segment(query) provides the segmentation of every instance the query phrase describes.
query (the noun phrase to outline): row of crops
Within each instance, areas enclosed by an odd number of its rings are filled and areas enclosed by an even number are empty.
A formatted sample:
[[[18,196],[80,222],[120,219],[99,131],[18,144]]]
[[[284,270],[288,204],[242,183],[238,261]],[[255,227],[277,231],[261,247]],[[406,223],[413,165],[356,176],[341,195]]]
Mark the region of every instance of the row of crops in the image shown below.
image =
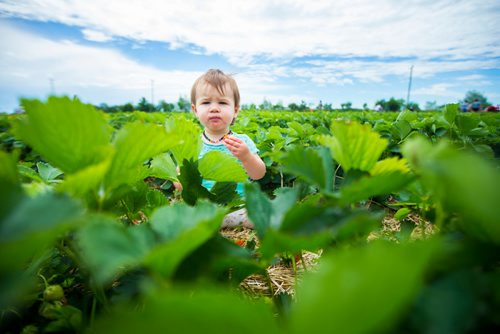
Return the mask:
[[[492,113],[460,114],[455,104],[435,113],[317,112],[280,112],[244,111],[232,130],[252,136],[268,169],[264,179],[249,183],[242,167],[229,156],[214,151],[199,159],[201,127],[189,113],[127,113],[105,114],[79,101],[63,97],[51,97],[46,101],[22,100],[25,114],[0,116],[0,311],[0,331],[9,333],[66,332],[126,333],[134,332],[345,333],[389,332],[422,333],[492,332],[500,328],[500,209],[497,202],[500,197],[500,115]],[[304,270],[297,278],[294,296],[277,293],[250,296],[242,291],[239,284],[252,274],[270,280],[266,268],[282,262]],[[237,244],[221,235],[219,228],[224,215],[244,206],[255,227],[256,242]],[[305,251],[322,252],[318,265],[308,269],[302,257]],[[201,186],[202,178],[218,181],[211,192]],[[235,194],[236,182],[245,182],[245,199]],[[399,228],[388,231],[383,224],[389,217]],[[181,194],[173,188],[173,181],[184,185]],[[425,226],[428,232],[415,234]]]

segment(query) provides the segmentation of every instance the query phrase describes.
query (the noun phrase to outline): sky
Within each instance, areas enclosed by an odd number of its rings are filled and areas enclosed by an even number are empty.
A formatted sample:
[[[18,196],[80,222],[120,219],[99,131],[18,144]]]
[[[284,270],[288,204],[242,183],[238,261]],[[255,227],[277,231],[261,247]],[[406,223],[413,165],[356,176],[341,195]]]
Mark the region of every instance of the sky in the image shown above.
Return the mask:
[[[153,103],[163,100],[175,103],[181,96],[188,98],[194,80],[210,68],[218,68],[234,76],[239,86],[242,104],[260,104],[265,99],[274,104],[306,103],[313,107],[321,101],[337,108],[343,103],[351,102],[353,107],[373,106],[377,100],[394,98],[407,100],[411,67],[412,73],[410,100],[424,108],[427,102],[442,104],[459,102],[469,90],[477,90],[495,104],[500,102],[500,1],[496,0],[314,0],[270,0],[266,1],[218,0],[207,1],[191,0],[72,0],[0,0],[0,112],[12,112],[18,105],[19,97],[45,99],[49,94],[77,96],[85,103],[114,105],[130,102],[136,105],[142,97]]]

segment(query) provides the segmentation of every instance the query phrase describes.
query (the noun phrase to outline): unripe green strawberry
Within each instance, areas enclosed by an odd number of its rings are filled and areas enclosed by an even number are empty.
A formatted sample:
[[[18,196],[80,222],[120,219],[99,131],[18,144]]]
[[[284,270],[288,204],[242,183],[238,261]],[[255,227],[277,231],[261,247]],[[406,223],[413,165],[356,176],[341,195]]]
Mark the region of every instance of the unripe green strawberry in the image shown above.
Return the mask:
[[[60,316],[60,312],[62,305],[62,303],[58,301],[53,302],[55,303],[44,302],[40,305],[39,310],[38,309],[40,315],[45,318],[50,320],[54,320],[58,318]]]
[[[43,296],[45,301],[53,301],[62,300],[64,297],[64,292],[61,286],[59,285],[49,285],[44,291]]]

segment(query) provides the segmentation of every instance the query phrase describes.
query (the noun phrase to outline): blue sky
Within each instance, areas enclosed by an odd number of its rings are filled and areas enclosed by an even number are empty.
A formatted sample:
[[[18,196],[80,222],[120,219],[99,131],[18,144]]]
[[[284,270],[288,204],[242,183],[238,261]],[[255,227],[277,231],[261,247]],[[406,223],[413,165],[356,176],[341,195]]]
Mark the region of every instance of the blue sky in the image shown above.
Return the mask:
[[[410,1],[388,0],[247,1],[233,0],[204,1],[184,0],[159,1],[35,0],[0,1],[0,112],[11,112],[17,105],[19,97],[45,98],[49,93],[75,95],[85,102],[96,104],[105,103],[111,104],[136,103],[143,97],[156,103],[161,99],[175,103],[180,96],[188,96],[193,81],[208,68],[219,68],[234,75],[239,85],[243,104],[260,103],[265,99],[275,103],[305,102],[314,107],[320,101],[339,107],[341,103],[351,102],[354,107],[373,106],[376,100],[394,97],[406,99],[410,66],[414,66],[410,99],[423,107],[431,100],[439,104],[457,102],[470,90],[477,90],[495,104],[500,103],[500,2],[496,0],[416,0]]]

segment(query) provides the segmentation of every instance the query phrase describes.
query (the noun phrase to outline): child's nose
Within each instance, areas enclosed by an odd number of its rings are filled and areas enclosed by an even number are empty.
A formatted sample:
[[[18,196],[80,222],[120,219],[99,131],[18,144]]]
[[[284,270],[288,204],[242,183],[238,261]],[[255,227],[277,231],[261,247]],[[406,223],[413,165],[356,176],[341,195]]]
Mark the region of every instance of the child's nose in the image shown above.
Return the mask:
[[[210,103],[209,110],[211,112],[218,112],[220,111],[218,103]]]

